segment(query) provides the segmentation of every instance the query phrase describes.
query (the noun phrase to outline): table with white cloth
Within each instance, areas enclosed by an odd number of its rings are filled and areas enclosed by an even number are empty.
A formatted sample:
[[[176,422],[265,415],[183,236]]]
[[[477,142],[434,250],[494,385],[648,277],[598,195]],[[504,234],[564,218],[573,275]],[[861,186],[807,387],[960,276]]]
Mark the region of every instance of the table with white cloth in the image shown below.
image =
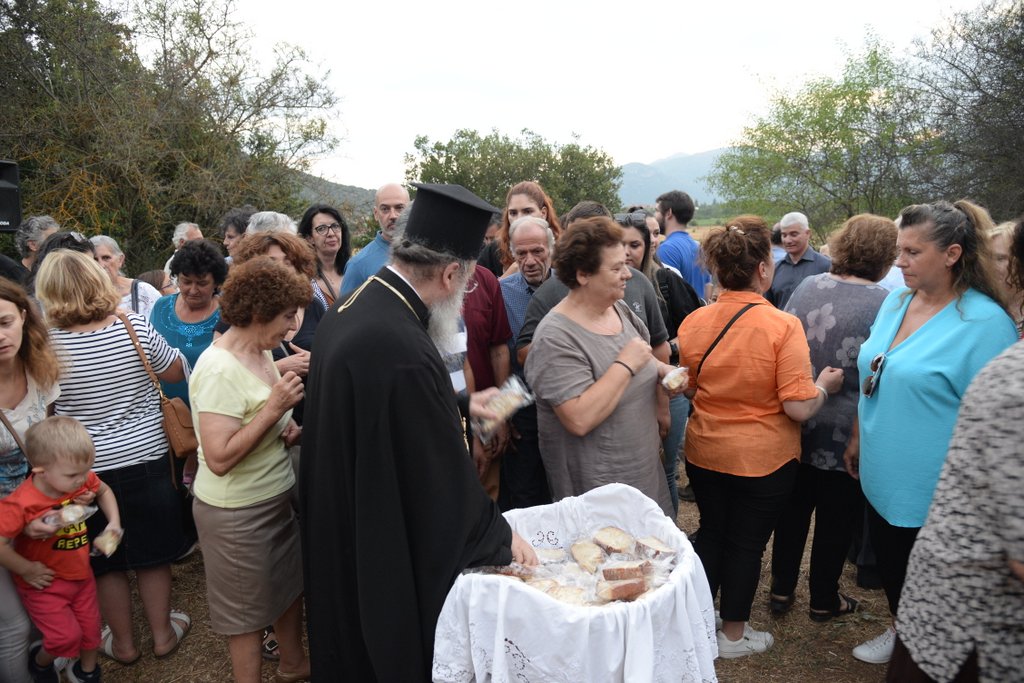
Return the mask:
[[[611,484],[553,504],[506,512],[505,516],[512,528],[536,548],[564,548],[606,526],[621,528],[636,538],[654,535],[676,551],[676,563],[666,583],[634,602],[616,602],[598,606],[578,606],[564,603],[520,581],[485,573],[460,574],[448,595],[436,627],[432,680],[444,682],[492,681],[499,682],[664,681],[717,682],[714,666],[717,649],[714,604],[702,566],[688,539],[648,496],[625,484]]]

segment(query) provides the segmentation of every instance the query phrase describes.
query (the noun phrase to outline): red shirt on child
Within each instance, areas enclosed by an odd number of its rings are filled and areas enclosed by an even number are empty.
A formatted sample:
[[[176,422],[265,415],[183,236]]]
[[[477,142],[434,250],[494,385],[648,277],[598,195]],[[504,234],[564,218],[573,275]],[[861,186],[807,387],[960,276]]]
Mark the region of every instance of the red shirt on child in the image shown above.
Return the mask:
[[[77,497],[88,491],[98,493],[101,483],[97,475],[90,471],[84,485],[76,491],[54,498],[45,495],[33,484],[31,475],[8,496],[0,500],[0,537],[12,539],[14,548],[20,555],[31,561],[41,562],[54,571],[56,577],[68,580],[82,580],[91,576],[89,557],[89,542],[85,520],[63,527],[54,536],[44,539],[31,539],[21,533],[29,522],[71,502]],[[20,576],[14,575],[15,582],[24,587],[29,587]]]

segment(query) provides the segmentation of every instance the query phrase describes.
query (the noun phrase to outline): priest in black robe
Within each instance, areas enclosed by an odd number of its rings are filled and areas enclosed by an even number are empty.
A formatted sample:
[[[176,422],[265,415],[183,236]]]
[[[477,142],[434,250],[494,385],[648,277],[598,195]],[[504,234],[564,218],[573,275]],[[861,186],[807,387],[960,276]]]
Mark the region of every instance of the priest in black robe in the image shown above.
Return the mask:
[[[480,484],[464,440],[455,393],[437,347],[455,330],[464,290],[493,208],[458,185],[418,185],[418,196],[399,221],[400,234],[392,241],[390,262],[343,303],[329,310],[317,329],[309,371],[300,474],[300,511],[310,651],[313,681],[429,681],[436,623],[449,589],[460,572],[471,566],[537,562],[530,546],[512,531]],[[480,413],[482,401],[479,396],[469,409]]]

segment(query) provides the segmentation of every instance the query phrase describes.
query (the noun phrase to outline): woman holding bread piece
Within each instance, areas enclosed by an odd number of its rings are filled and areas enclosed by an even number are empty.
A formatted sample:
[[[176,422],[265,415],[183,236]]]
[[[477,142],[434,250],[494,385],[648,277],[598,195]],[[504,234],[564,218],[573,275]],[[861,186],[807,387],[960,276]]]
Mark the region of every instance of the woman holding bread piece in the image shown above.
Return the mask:
[[[303,396],[302,382],[294,372],[278,373],[271,352],[297,325],[297,314],[312,298],[310,279],[266,256],[234,264],[222,290],[221,313],[230,328],[203,352],[189,382],[192,413],[200,441],[199,466],[194,485],[194,515],[204,555],[211,626],[214,631],[228,636],[234,679],[239,683],[256,683],[261,680],[261,629],[273,622],[281,656],[276,681],[297,681],[309,679],[309,662],[302,648],[302,570],[297,521],[291,502],[295,479],[287,449],[299,441],[301,430],[291,418],[292,408]]]
[[[807,340],[798,318],[773,308],[761,295],[772,283],[774,268],[770,246],[770,231],[761,217],[746,215],[729,220],[726,228],[711,232],[702,244],[706,262],[723,289],[716,303],[692,312],[679,328],[681,366],[689,367],[689,394],[695,410],[688,422],[685,443],[686,467],[700,514],[700,530],[694,546],[706,572],[712,595],[721,592],[720,608],[723,624],[717,635],[720,657],[731,658],[763,652],[775,642],[769,633],[754,630],[747,624],[760,573],[762,556],[772,530],[795,485],[800,455],[800,422],[811,418],[842,385],[843,370],[825,367],[814,382]]]
[[[634,486],[658,503],[668,517],[674,513],[659,455],[658,404],[669,399],[658,383],[672,368],[652,357],[646,325],[622,301],[626,281],[631,277],[626,261],[622,229],[610,218],[598,217],[576,221],[560,238],[553,262],[555,273],[571,291],[538,325],[526,364],[527,380],[537,396],[539,434],[542,456],[554,500],[577,495],[614,481]]]

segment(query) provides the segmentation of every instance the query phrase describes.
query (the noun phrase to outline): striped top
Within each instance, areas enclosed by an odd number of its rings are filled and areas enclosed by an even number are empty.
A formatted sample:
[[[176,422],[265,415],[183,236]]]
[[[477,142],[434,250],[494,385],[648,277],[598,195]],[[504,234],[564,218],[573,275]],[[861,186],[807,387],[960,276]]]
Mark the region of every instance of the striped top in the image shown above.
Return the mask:
[[[61,395],[54,405],[56,414],[74,417],[85,426],[96,447],[95,472],[117,469],[166,456],[169,446],[163,430],[159,396],[150,379],[121,320],[117,319],[107,327],[87,332],[72,332],[51,328],[50,334],[65,369],[61,381]],[[127,318],[132,324],[154,371],[159,374],[169,368],[180,355],[151,326],[144,316],[128,312]]]

